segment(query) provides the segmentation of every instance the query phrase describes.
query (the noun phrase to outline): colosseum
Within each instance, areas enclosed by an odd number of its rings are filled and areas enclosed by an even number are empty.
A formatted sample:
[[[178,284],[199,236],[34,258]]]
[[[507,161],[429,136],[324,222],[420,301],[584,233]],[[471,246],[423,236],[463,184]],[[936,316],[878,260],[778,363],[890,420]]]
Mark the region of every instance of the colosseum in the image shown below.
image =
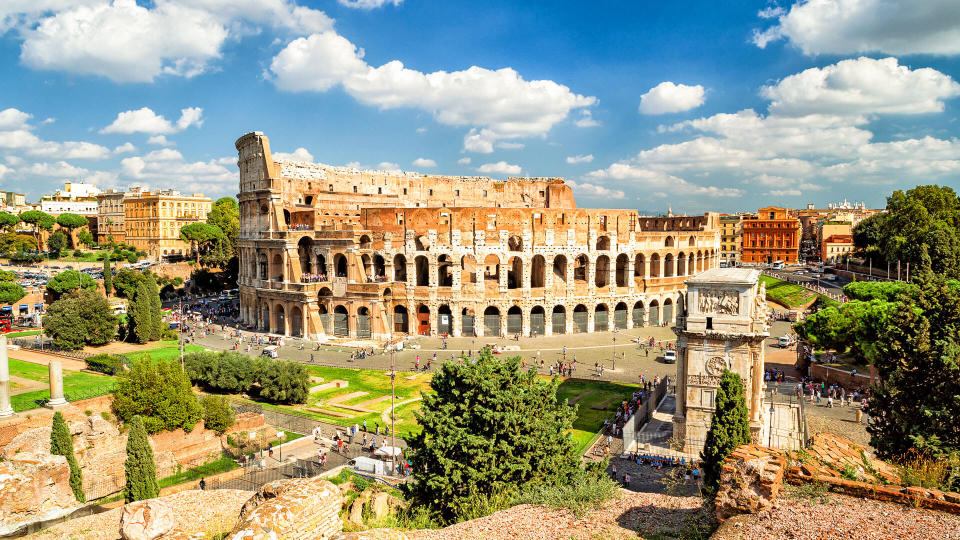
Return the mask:
[[[577,209],[570,186],[559,178],[512,178],[505,180],[392,171],[370,171],[272,158],[267,136],[253,131],[236,140],[240,178],[240,292],[242,321],[250,327],[277,334],[320,340],[332,337],[384,340],[408,334],[466,336],[538,336],[672,324],[688,277],[718,265],[718,215],[645,217],[631,210]]]

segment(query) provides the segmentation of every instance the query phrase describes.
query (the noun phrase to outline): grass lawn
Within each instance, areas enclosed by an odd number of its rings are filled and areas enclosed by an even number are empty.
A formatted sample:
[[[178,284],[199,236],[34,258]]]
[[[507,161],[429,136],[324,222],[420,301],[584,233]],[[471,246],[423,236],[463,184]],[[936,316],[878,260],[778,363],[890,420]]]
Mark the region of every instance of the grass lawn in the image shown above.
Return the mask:
[[[571,434],[577,446],[578,453],[585,452],[590,441],[600,428],[604,419],[611,417],[620,403],[628,398],[638,389],[640,385],[573,379],[563,380],[558,389],[558,398],[572,400],[578,396],[586,394],[576,402],[577,415]]]
[[[73,250],[65,251],[63,253],[70,253],[70,256],[63,256],[57,259],[50,259],[51,261],[74,262],[96,262],[103,260],[97,257],[102,253],[107,253],[107,250],[89,251],[84,251],[81,257],[73,257]]]
[[[179,358],[179,350],[177,342],[173,342],[173,345],[169,345],[170,342],[154,342],[158,344],[156,348],[140,351],[123,353],[122,355],[133,361],[142,357],[148,356],[154,359],[164,359]],[[185,348],[185,353],[204,351],[204,347],[191,344],[187,344]]]
[[[35,330],[28,330],[24,331],[12,332],[5,334],[9,340],[10,339],[20,337],[39,335],[41,332],[40,328]]]
[[[112,387],[114,383],[114,377],[81,372],[64,371],[64,392],[69,400],[73,400],[78,396],[84,396],[89,392],[107,385]],[[46,389],[33,391],[12,396],[11,400],[13,409],[17,412],[40,408],[34,400],[50,398],[49,388]],[[48,370],[42,366],[37,366],[45,372]],[[42,381],[48,381],[46,373]],[[15,361],[11,359],[11,364]]]
[[[765,285],[767,298],[785,305],[790,308],[800,308],[819,295],[806,289],[798,285],[789,283],[766,275],[761,275],[760,279]]]
[[[10,375],[21,377],[37,381],[45,382],[49,382],[49,368],[45,366],[12,358],[8,358]]]

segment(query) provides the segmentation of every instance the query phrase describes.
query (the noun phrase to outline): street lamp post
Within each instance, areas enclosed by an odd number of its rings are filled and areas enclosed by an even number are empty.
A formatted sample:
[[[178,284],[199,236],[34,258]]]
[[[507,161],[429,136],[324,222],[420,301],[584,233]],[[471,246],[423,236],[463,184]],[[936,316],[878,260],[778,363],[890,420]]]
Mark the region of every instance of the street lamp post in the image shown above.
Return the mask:
[[[395,351],[391,348],[391,370],[390,374],[391,382],[391,413],[390,417],[391,423],[391,474],[396,471],[396,456],[395,433]]]
[[[282,466],[282,451],[283,439],[285,435],[286,434],[282,431],[278,431],[277,436],[279,440],[278,448],[279,454],[279,461]]]
[[[614,372],[616,368],[616,336],[614,336],[613,339],[613,351],[612,368]]]

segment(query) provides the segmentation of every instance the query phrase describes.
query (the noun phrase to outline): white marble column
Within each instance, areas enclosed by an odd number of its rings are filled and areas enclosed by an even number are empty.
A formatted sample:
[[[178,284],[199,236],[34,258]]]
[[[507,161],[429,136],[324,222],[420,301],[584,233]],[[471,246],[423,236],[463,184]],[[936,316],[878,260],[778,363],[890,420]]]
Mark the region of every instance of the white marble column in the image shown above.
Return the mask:
[[[10,382],[8,358],[7,339],[6,335],[0,335],[0,417],[5,417],[12,416],[14,412],[11,406]]]
[[[49,367],[50,400],[47,404],[48,407],[55,408],[65,406],[68,404],[64,397],[62,365],[61,361],[50,361]]]

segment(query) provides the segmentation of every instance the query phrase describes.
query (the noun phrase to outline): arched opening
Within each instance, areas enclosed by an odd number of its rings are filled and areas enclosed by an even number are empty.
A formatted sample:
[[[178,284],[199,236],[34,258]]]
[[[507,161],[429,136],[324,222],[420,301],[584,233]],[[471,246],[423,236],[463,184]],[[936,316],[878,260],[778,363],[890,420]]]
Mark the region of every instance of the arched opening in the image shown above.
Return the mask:
[[[260,253],[257,257],[257,261],[259,268],[258,279],[265,280],[269,280],[269,271],[268,260],[266,254]]]
[[[320,321],[324,334],[330,334],[332,331],[331,320],[331,316],[325,303],[318,303],[318,312]]]
[[[517,252],[522,251],[523,247],[522,239],[518,236],[510,236],[508,240],[508,250]]]
[[[317,253],[316,258],[315,273],[318,274],[320,281],[327,281],[327,264],[324,255]]]
[[[339,305],[334,308],[333,318],[334,336],[345,337],[349,335],[349,325],[348,321],[349,317],[348,312],[346,307],[342,305]]]
[[[609,237],[605,235],[598,237],[596,244],[596,250],[601,251],[606,251],[610,250],[610,241]]]
[[[620,329],[627,329],[627,320],[628,308],[625,302],[620,302],[615,306],[614,315],[614,322],[615,328]]]
[[[450,307],[444,304],[438,307],[438,333],[445,336],[452,334],[453,324],[452,313]]]
[[[406,307],[401,305],[398,305],[393,308],[393,322],[394,332],[403,333],[409,333],[408,320],[408,311]]]
[[[318,295],[318,299],[321,299],[325,297],[332,297],[332,290],[327,287],[323,287],[319,290]]]
[[[291,309],[290,324],[290,334],[294,337],[303,337],[303,320],[301,308],[295,306]]]
[[[416,277],[415,286],[429,286],[429,263],[427,257],[422,255],[415,256],[415,273]]]
[[[268,305],[263,305],[261,311],[260,330],[269,332],[271,328],[270,327],[271,322],[270,319],[270,311]]]
[[[301,268],[301,273],[306,277],[313,273],[312,254],[312,240],[308,237],[303,237],[298,241],[297,250]]]
[[[345,278],[347,277],[347,260],[344,254],[336,254],[334,257],[334,261],[335,271],[336,277]]]
[[[539,255],[535,255],[532,259],[531,267],[530,282],[531,288],[541,288],[545,286],[545,260],[543,256]]]
[[[642,301],[639,301],[634,304],[633,309],[632,318],[634,327],[640,327],[644,326],[645,309]]]
[[[462,336],[467,337],[476,337],[475,324],[475,314],[473,310],[465,307],[462,311],[461,322],[462,327],[461,332]]]
[[[586,284],[588,273],[589,261],[586,255],[582,254],[577,256],[574,262],[574,284]]]
[[[567,280],[567,258],[563,255],[558,255],[554,258],[553,265],[553,279],[555,284],[566,284]]]
[[[275,308],[275,323],[276,325],[273,329],[273,333],[287,335],[286,328],[285,312],[283,307],[281,304],[277,304]]]
[[[519,257],[512,257],[508,262],[507,287],[509,289],[516,289],[521,287],[523,274],[522,261]]]
[[[609,312],[606,304],[598,304],[595,309],[594,320],[594,331],[607,331],[609,328]]]
[[[371,281],[373,277],[372,268],[372,259],[369,254],[361,254],[361,262],[363,269],[363,273],[364,277]]]
[[[670,236],[667,236],[665,240],[665,247],[673,247],[674,245],[674,237]]]
[[[673,302],[670,298],[664,299],[662,310],[662,320],[664,324],[669,324],[673,322],[674,308]]]
[[[703,271],[704,270],[703,263],[703,255],[701,251],[698,251],[696,257],[696,262],[695,273],[698,273]]]
[[[382,291],[382,296],[384,297],[388,297],[392,295],[392,289],[388,287]]]
[[[291,214],[288,210],[284,209],[283,212],[284,221],[285,225],[289,226],[291,223]]]
[[[646,263],[645,258],[643,254],[637,254],[635,257],[634,277],[645,278],[646,276]]]
[[[367,307],[361,307],[357,309],[356,320],[356,337],[360,339],[369,339],[371,336],[370,311]]]
[[[652,300],[649,305],[648,314],[648,320],[650,326],[660,326],[660,308],[659,304],[657,300]]]
[[[430,321],[430,310],[426,305],[420,304],[417,309],[417,334],[422,335],[429,336],[431,332]]]
[[[685,254],[682,252],[677,255],[677,276],[683,276],[687,275],[687,267],[686,258]]]
[[[659,254],[653,253],[650,258],[650,278],[657,278],[661,277],[661,263]]]
[[[407,278],[406,261],[405,256],[401,254],[397,254],[394,258],[393,263],[394,277],[394,281],[401,282],[406,282]]]
[[[667,254],[664,258],[664,277],[673,277],[675,274],[674,259],[672,254]]]
[[[471,255],[464,255],[461,260],[461,283],[477,283],[477,270],[476,259]]]
[[[452,264],[452,260],[449,255],[443,254],[438,257],[437,270],[437,285],[441,287],[450,287],[453,285]]]
[[[588,312],[586,306],[582,304],[578,304],[575,308],[573,314],[573,333],[582,333],[587,332],[588,320]]]
[[[541,306],[535,306],[531,309],[530,318],[530,331],[532,336],[544,335],[545,331],[545,309]]]
[[[370,236],[366,235],[361,235],[359,241],[359,245],[360,249],[370,249],[372,244]]]
[[[509,335],[522,334],[522,323],[523,317],[521,308],[517,306],[513,306],[508,310],[507,317],[507,332]]]
[[[428,251],[430,246],[429,239],[425,235],[421,235],[416,237],[415,242],[415,249],[418,251]]]
[[[597,258],[595,274],[595,285],[599,288],[607,287],[609,285],[610,263],[610,258],[606,255],[602,255]]]
[[[305,204],[308,206],[312,206],[314,198],[312,195],[307,195],[304,200]]]
[[[565,307],[562,305],[556,305],[552,310],[552,318],[551,322],[553,334],[564,334],[566,331],[566,316]]]
[[[494,289],[498,288],[500,271],[499,264],[499,259],[496,255],[490,254],[484,260],[484,277],[485,287]]]
[[[283,258],[278,254],[274,256],[273,262],[274,280],[279,281],[284,281],[284,269]]]
[[[494,306],[489,306],[484,311],[484,335],[487,337],[500,337],[500,313],[498,308]]]
[[[380,255],[378,254],[373,256],[373,266],[375,281],[386,281],[386,276],[385,259]]]
[[[690,236],[688,240],[688,246],[692,247],[696,246],[696,240],[694,236]]]
[[[628,286],[629,260],[628,256],[624,254],[620,254],[616,260],[616,285],[619,287],[624,287]]]

